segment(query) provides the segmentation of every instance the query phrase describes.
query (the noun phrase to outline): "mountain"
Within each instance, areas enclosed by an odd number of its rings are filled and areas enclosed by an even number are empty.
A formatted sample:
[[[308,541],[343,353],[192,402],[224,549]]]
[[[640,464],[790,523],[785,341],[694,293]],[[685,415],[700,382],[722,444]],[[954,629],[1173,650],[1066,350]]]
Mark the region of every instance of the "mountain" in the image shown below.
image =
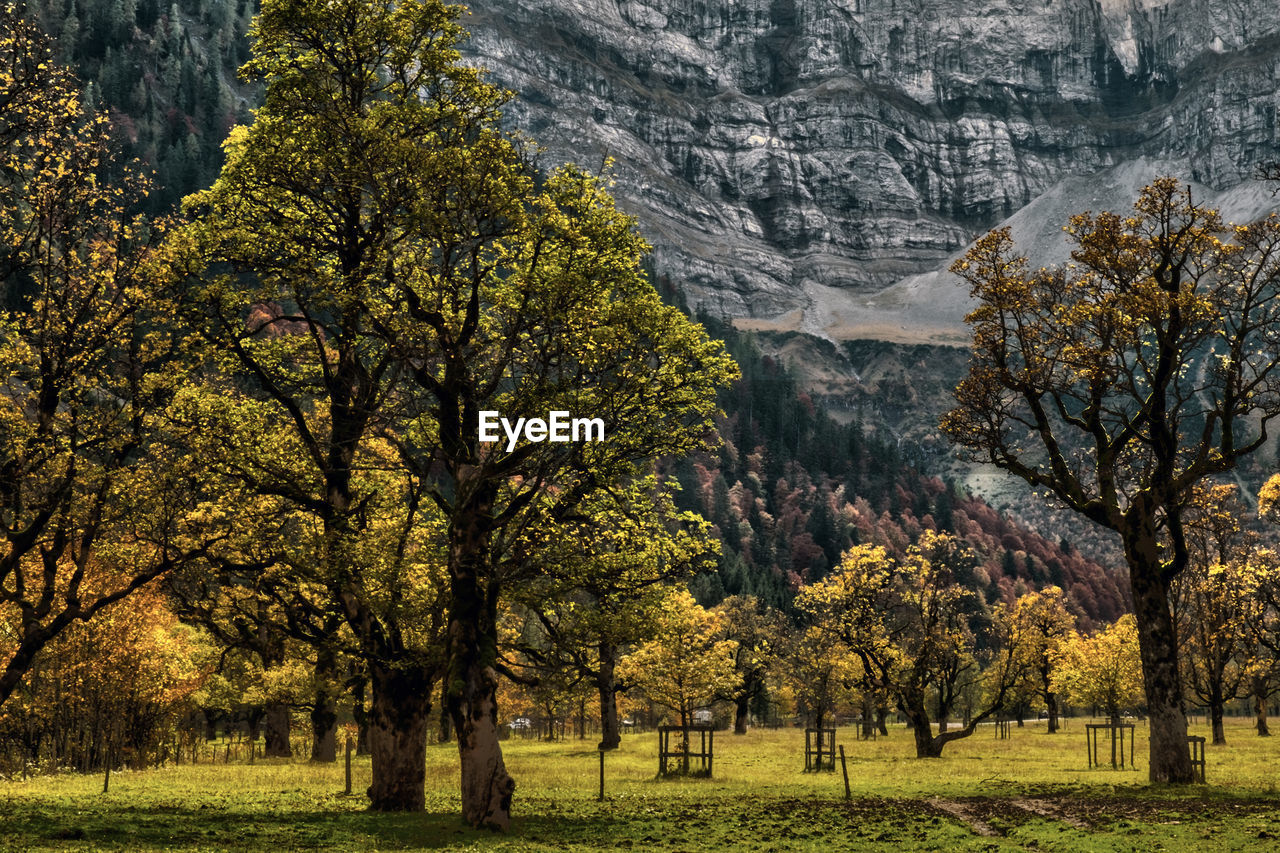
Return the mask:
[[[960,533],[981,557],[981,585],[992,599],[1051,581],[1066,585],[1082,615],[1107,621],[1125,607],[1113,542],[1040,510],[1006,480],[955,462],[935,426],[965,365],[962,292],[945,268],[975,233],[1005,220],[1042,261],[1064,257],[1060,225],[1076,209],[1125,206],[1150,175],[1171,171],[1202,181],[1197,190],[1243,220],[1273,204],[1270,188],[1246,179],[1275,153],[1279,11],[1261,2],[1227,6],[1172,2],[1169,7],[1080,4],[914,2],[635,3],[500,1],[468,14],[471,58],[515,91],[508,118],[542,145],[547,166],[571,159],[593,167],[612,156],[616,193],[654,245],[653,277],[668,293],[734,325],[717,326],[748,373],[725,399],[724,452],[676,466],[686,505],[712,518],[726,547],[717,571],[699,580],[702,597],[749,591],[784,607],[797,582],[823,575],[854,540],[900,547],[904,535],[930,525]],[[234,121],[246,121],[259,92],[235,77],[245,57],[254,0],[77,0],[72,5],[39,0],[30,9],[85,81],[88,102],[111,113],[128,152],[157,169],[156,210],[211,182],[221,164],[219,144]]]
[[[610,0],[497,0],[477,6],[464,23],[471,30],[470,59],[491,69],[493,79],[518,93],[508,115],[544,147],[547,163],[571,159],[593,168],[613,157],[617,194],[655,246],[655,267],[682,284],[690,304],[749,328],[802,331],[835,340],[865,339],[962,344],[966,295],[944,269],[975,235],[1008,219],[1036,246],[1053,245],[1068,212],[1128,206],[1137,188],[1161,173],[1195,181],[1209,196],[1233,201],[1236,218],[1248,219],[1275,206],[1270,193],[1249,181],[1259,164],[1280,158],[1276,115],[1280,102],[1280,4],[1271,0]]]

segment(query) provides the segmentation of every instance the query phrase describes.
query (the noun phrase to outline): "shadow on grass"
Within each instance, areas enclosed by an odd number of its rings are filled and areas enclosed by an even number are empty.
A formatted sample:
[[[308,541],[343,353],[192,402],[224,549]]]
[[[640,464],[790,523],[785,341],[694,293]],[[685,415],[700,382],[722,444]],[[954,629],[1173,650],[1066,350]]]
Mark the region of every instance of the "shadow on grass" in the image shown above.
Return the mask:
[[[332,850],[407,849],[434,849],[478,842],[492,835],[467,828],[456,813],[385,814],[360,811],[310,811],[287,809],[264,811],[237,811],[202,805],[192,807],[123,805],[77,799],[67,802],[0,801],[0,826],[4,826],[3,848],[60,847],[91,849],[198,849],[295,850],[301,848]]]
[[[609,846],[654,849],[671,845],[688,849],[732,849],[734,839],[744,832],[751,836],[782,831],[794,837],[798,832],[787,815],[798,806],[825,819],[812,821],[797,834],[850,827],[850,804],[792,802],[780,810],[775,802],[729,807],[692,802],[640,803],[555,803],[545,800],[527,803],[528,815],[516,817],[507,835],[465,827],[457,813],[390,814],[348,810],[339,805],[332,811],[293,809],[283,803],[239,802],[230,795],[219,803],[138,805],[84,796],[55,800],[0,799],[0,849],[111,849],[282,850],[315,849],[330,851],[427,850],[462,847],[519,850]],[[891,809],[875,816],[900,824],[902,813]]]

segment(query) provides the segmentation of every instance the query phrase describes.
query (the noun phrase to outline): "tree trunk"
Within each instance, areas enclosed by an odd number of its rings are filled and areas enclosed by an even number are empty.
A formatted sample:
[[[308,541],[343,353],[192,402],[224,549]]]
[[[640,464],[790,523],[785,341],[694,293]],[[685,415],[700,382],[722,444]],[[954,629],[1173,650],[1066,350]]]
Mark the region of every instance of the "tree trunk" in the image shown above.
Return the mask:
[[[615,676],[617,653],[616,645],[608,643],[601,643],[598,648],[598,669],[596,679],[601,711],[601,739],[597,749],[610,750],[620,747],[620,725],[617,706],[617,687]]]
[[[213,741],[217,740],[217,720],[221,713],[220,709],[204,708],[203,713],[204,719],[205,741]]]
[[[336,701],[330,688],[331,683],[336,675],[336,661],[331,650],[321,648],[318,652],[314,675],[316,684],[313,708],[310,715],[312,734],[311,761],[318,762],[335,762],[337,758],[337,747],[336,738],[337,716]]]
[[[422,811],[425,807],[424,785],[428,712],[430,708],[431,676],[418,666],[400,666],[393,668],[371,661],[370,668],[372,695],[369,732],[371,752],[371,783],[368,789],[371,811],[394,812]]]
[[[887,717],[889,710],[886,706],[882,706],[876,709],[876,727],[880,736],[888,736],[887,721]]]
[[[472,506],[451,524],[449,563],[451,578],[451,601],[448,630],[449,655],[449,706],[459,746],[461,769],[461,801],[464,820],[473,827],[486,826],[506,831],[510,823],[510,808],[516,782],[506,771],[498,735],[496,694],[498,679],[493,667],[497,653],[497,583],[491,580],[486,589],[481,583],[488,573],[489,545],[486,524],[493,497],[476,496]]]
[[[739,694],[735,699],[735,712],[734,735],[744,735],[748,732],[748,727],[750,703],[750,696],[746,694]]]
[[[905,711],[915,739],[917,758],[937,758],[941,756],[942,747],[944,742],[939,738],[934,737],[930,720],[927,712],[924,708],[923,703],[919,703],[918,707],[908,707]]]
[[[1223,721],[1225,702],[1222,693],[1220,683],[1216,683],[1211,686],[1209,706],[1209,712],[1211,723],[1213,745],[1225,745],[1226,741]]]
[[[1259,688],[1255,690],[1253,698],[1254,702],[1255,723],[1258,736],[1265,737],[1270,736],[1267,715],[1267,698],[1264,689]]]
[[[1048,720],[1047,730],[1050,734],[1058,732],[1058,701],[1056,692],[1050,691],[1045,694]]]
[[[336,739],[337,717],[336,706],[332,696],[325,691],[317,691],[314,707],[311,712],[312,739],[311,760],[317,762],[335,762],[337,758],[337,746]]]
[[[452,719],[447,705],[442,705],[439,720],[439,743],[447,743],[452,740]]]
[[[506,771],[497,731],[496,673],[492,668],[473,665],[465,669],[461,696],[451,695],[453,721],[459,745],[461,764],[461,790],[464,821],[475,827],[487,826],[502,830],[509,828],[511,799],[515,789],[515,781]]]
[[[292,753],[290,741],[290,713],[287,705],[277,701],[270,701],[265,704],[263,719],[264,743],[264,757],[292,757]]]
[[[864,697],[861,710],[861,735],[863,740],[870,740],[873,734],[874,718],[873,719],[874,710],[872,703],[869,697]]]
[[[1182,706],[1182,690],[1178,668],[1176,632],[1169,605],[1167,582],[1161,580],[1161,563],[1156,549],[1154,532],[1126,543],[1126,555],[1130,571],[1130,582],[1139,637],[1146,700],[1149,716],[1149,778],[1151,782],[1190,784],[1196,779],[1191,763],[1187,739],[1187,722]]]

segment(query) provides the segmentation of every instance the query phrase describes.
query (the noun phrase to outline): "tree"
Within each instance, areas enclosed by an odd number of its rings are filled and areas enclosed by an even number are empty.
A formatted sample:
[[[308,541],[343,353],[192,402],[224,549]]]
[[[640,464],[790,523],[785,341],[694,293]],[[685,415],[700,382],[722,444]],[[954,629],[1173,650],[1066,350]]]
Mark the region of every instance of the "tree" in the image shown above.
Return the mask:
[[[0,706],[11,695],[44,646],[72,625],[131,595],[179,563],[198,537],[188,518],[202,484],[181,447],[183,437],[167,435],[162,419],[176,345],[157,323],[163,309],[143,285],[149,246],[159,227],[128,211],[146,195],[147,182],[129,174],[120,183],[109,182],[113,153],[106,118],[85,116],[71,76],[53,64],[43,38],[9,6],[0,10],[0,253],[0,544],[0,621],[9,623],[14,641],[0,660]]]
[[[924,531],[901,563],[892,559],[881,546],[857,546],[846,553],[838,569],[821,583],[804,587],[797,597],[797,607],[820,623],[829,621],[840,626],[841,637],[861,663],[867,686],[891,697],[914,731],[918,757],[939,757],[946,743],[972,735],[978,724],[1002,708],[1009,693],[1020,680],[1023,670],[1009,621],[987,618],[979,595],[955,582],[956,574],[972,570],[973,556],[953,535]],[[985,688],[984,707],[955,731],[946,731],[946,721],[963,695],[980,684]],[[939,724],[939,734],[932,733],[935,714]]]
[[[1060,587],[1053,586],[1022,596],[1015,603],[1012,621],[1020,656],[1026,665],[1027,674],[1033,682],[1032,688],[1044,701],[1048,716],[1047,733],[1055,733],[1058,729],[1059,703],[1054,681],[1058,649],[1075,628],[1075,617],[1066,609],[1066,595]]]
[[[388,295],[400,270],[392,262],[431,203],[416,178],[428,151],[442,158],[463,157],[455,136],[491,116],[498,96],[455,62],[453,14],[437,3],[331,4],[285,0],[265,4],[253,30],[253,58],[245,70],[266,83],[265,101],[251,126],[235,128],[226,144],[227,163],[212,188],[188,200],[194,223],[170,241],[170,274],[191,327],[205,338],[210,359],[229,376],[213,378],[215,400],[198,403],[226,472],[261,494],[279,496],[315,523],[307,526],[313,560],[304,580],[318,585],[351,627],[370,678],[371,809],[422,809],[428,698],[442,665],[439,653],[413,640],[420,636],[388,589],[412,590],[431,574],[417,533],[425,524],[421,480],[405,475],[390,487],[404,499],[384,526],[392,540],[391,563],[365,559],[370,508],[387,485],[371,475],[388,463],[367,448],[377,429],[389,428],[388,397],[402,373],[384,341],[369,333],[371,306]],[[239,440],[250,424],[273,439],[269,447]],[[228,266],[234,274],[210,274]]]
[[[24,760],[39,766],[78,768],[83,771],[126,763],[137,770],[161,762],[171,751],[174,734],[192,711],[192,697],[208,674],[200,671],[209,651],[196,629],[178,622],[160,591],[151,585],[101,610],[92,620],[74,623],[44,647],[0,715],[0,743],[18,743]],[[9,640],[0,629],[0,655]]]
[[[187,294],[193,320],[276,429],[287,430],[299,469],[260,469],[259,487],[288,498],[320,521],[319,576],[358,639],[372,685],[373,808],[421,810],[427,697],[443,663],[447,705],[460,747],[463,815],[470,824],[507,827],[514,784],[503,763],[497,728],[498,607],[505,594],[545,570],[537,552],[594,492],[643,476],[654,458],[708,447],[716,390],[734,375],[733,363],[700,327],[660,301],[638,266],[646,245],[597,180],[572,167],[541,176],[498,122],[505,95],[459,63],[457,9],[435,2],[277,0],[263,4],[248,70],[266,81],[266,98],[251,127],[235,129],[226,146],[227,163],[214,187],[190,201],[198,222],[173,249],[175,269],[188,259],[195,274],[222,263],[240,272],[197,281]],[[373,435],[394,447],[408,512],[403,530],[427,528],[448,588],[445,660],[416,654],[407,642],[411,626],[361,568],[359,545],[372,491],[361,491],[355,473],[376,463],[361,451]],[[509,420],[547,418],[556,411],[590,415],[604,426],[600,441],[482,441],[481,412],[497,412]]]
[[[739,677],[738,687],[727,696],[735,705],[734,734],[746,734],[752,702],[764,694],[767,674],[776,666],[775,659],[779,653],[784,630],[781,614],[764,606],[753,596],[730,596],[715,608],[724,615],[724,635],[737,644],[734,656],[735,669]]]
[[[687,579],[697,564],[713,557],[716,543],[707,536],[707,523],[693,512],[676,512],[670,487],[649,476],[616,490],[600,491],[579,510],[580,523],[560,527],[554,540],[540,549],[541,575],[511,591],[513,600],[537,618],[540,630],[534,643],[525,643],[519,648],[538,675],[553,669],[570,669],[589,681],[597,691],[601,717],[601,749],[616,749],[621,743],[617,695],[632,686],[616,677],[617,664],[625,649],[653,638],[657,616],[669,591],[668,584]]]
[[[694,710],[707,707],[720,694],[732,689],[740,681],[734,666],[735,641],[722,639],[723,621],[722,614],[702,608],[685,588],[671,591],[657,616],[658,625],[655,638],[641,645],[624,657],[620,666],[620,676],[634,683],[654,702],[675,712],[682,727],[691,726]]]
[[[1073,633],[1057,652],[1057,673],[1054,680],[1055,690],[1069,697],[1073,704],[1102,707],[1111,721],[1118,722],[1123,710],[1136,708],[1143,700],[1143,687],[1136,620],[1132,614],[1126,614],[1115,623],[1088,637]]]
[[[824,728],[827,720],[849,696],[849,687],[859,678],[858,663],[843,640],[838,626],[826,620],[814,620],[784,635],[776,653],[775,662],[776,671],[793,696],[799,711],[804,711],[810,728]]]
[[[447,567],[450,580],[448,701],[460,744],[464,812],[469,823],[506,826],[514,780],[505,772],[495,722],[496,605],[506,591],[538,579],[546,569],[537,549],[562,524],[569,523],[592,494],[644,477],[657,457],[682,455],[711,446],[716,391],[737,372],[721,347],[676,309],[662,305],[638,264],[647,247],[634,230],[634,221],[618,212],[599,181],[571,167],[552,173],[527,208],[503,211],[499,219],[516,233],[493,236],[494,263],[475,264],[453,248],[471,241],[470,215],[434,224],[440,231],[427,237],[420,256],[402,257],[414,274],[404,277],[400,306],[377,321],[422,396],[420,420],[399,443],[405,466],[430,485],[432,499],[447,521]],[[594,413],[603,427],[603,439],[559,445],[534,439],[493,445],[483,441],[477,418],[484,411],[502,412],[511,421],[542,419],[552,412]],[[524,175],[509,189],[518,200],[532,193],[532,176]]]
[[[1256,730],[1259,736],[1270,736],[1267,709],[1270,699],[1280,688],[1280,557],[1270,548],[1255,548],[1246,555],[1238,567],[1252,593],[1242,601],[1245,629],[1245,675],[1248,685],[1248,693],[1253,699]],[[1264,516],[1270,507],[1264,506]]]
[[[1244,659],[1250,638],[1248,610],[1260,602],[1253,581],[1255,575],[1247,569],[1247,555],[1254,550],[1254,536],[1243,529],[1241,522],[1247,510],[1237,496],[1237,486],[1220,484],[1199,489],[1185,521],[1192,552],[1188,567],[1174,582],[1173,589],[1185,683],[1190,693],[1209,710],[1214,745],[1226,743],[1223,720],[1226,703],[1237,698],[1245,685],[1247,666]]]
[[[1194,780],[1187,743],[1175,629],[1169,598],[1171,582],[1189,563],[1185,518],[1195,485],[1227,470],[1266,441],[1268,424],[1280,413],[1280,384],[1272,355],[1280,336],[1277,291],[1280,275],[1280,218],[1227,230],[1217,212],[1194,203],[1190,189],[1164,177],[1143,190],[1130,216],[1080,214],[1069,223],[1075,265],[1033,271],[1015,251],[1008,229],[988,233],[952,269],[969,283],[978,306],[966,317],[975,334],[969,374],[956,389],[957,406],[942,419],[942,431],[977,458],[1014,473],[1093,522],[1119,534],[1127,563],[1141,647],[1147,705],[1151,717],[1150,780],[1187,783]]]

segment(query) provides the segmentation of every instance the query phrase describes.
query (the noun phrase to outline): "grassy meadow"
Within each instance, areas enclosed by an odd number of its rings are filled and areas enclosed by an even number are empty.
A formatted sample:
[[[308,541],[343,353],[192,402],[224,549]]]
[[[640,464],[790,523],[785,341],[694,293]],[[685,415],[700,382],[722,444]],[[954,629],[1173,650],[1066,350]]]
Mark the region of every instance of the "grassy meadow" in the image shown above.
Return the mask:
[[[969,739],[950,744],[941,760],[916,760],[907,730],[891,726],[889,737],[867,742],[842,728],[852,799],[845,802],[842,773],[804,774],[802,730],[756,730],[743,737],[717,732],[714,779],[674,781],[656,780],[656,734],[627,735],[621,751],[606,755],[606,800],[598,802],[598,760],[593,741],[507,741],[504,750],[517,784],[513,828],[505,835],[465,828],[458,816],[456,749],[448,744],[428,748],[426,814],[384,815],[364,812],[369,759],[356,759],[354,795],[345,797],[342,763],[318,767],[301,760],[211,763],[112,774],[109,794],[102,794],[102,776],[58,775],[0,782],[0,850],[429,850],[538,851],[603,849],[694,851],[880,850],[1227,851],[1280,849],[1279,737],[1257,738],[1245,720],[1230,721],[1227,746],[1207,748],[1207,785],[1164,790],[1146,785],[1145,730],[1137,724],[1136,770],[1087,769],[1083,720],[1072,720],[1064,732],[1049,737],[1042,722],[1010,729],[1011,738],[999,741],[990,725]],[[1191,733],[1209,735],[1202,724]]]

